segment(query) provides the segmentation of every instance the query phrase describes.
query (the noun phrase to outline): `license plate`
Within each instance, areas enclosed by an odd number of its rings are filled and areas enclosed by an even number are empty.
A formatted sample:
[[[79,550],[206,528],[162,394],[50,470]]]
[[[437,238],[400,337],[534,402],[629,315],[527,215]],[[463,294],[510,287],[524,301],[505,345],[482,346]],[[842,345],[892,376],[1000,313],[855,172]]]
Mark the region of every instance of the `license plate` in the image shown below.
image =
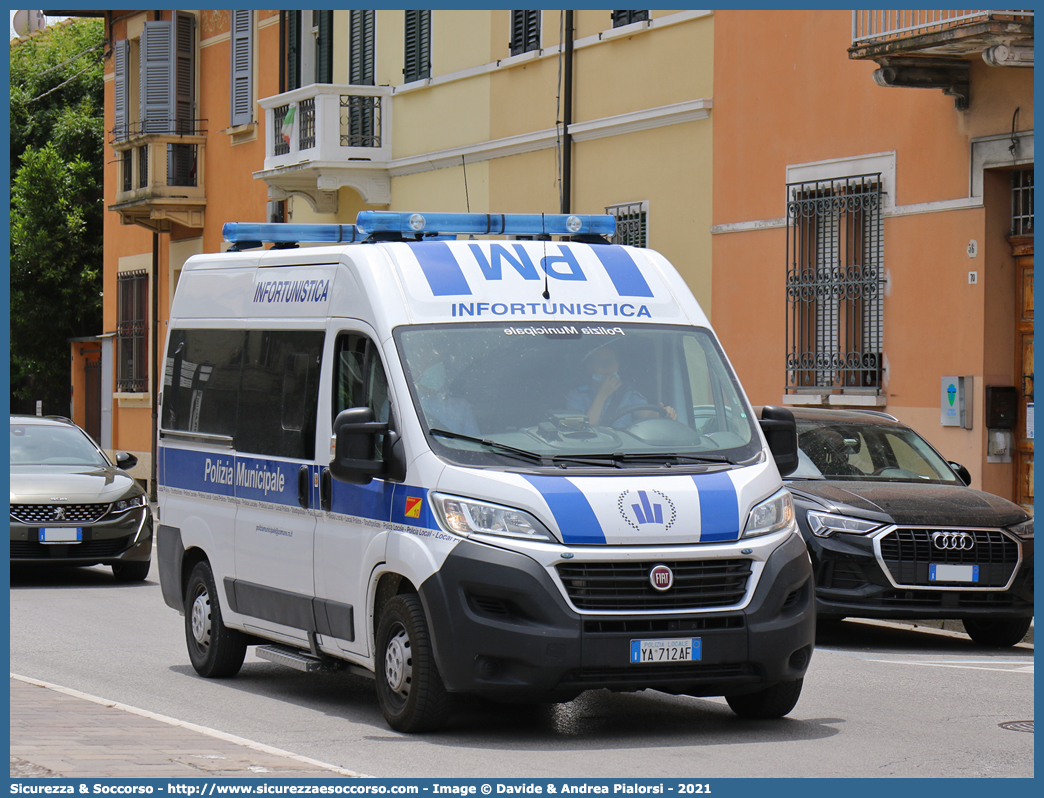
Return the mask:
[[[700,661],[702,656],[701,638],[686,638],[684,639],[662,639],[646,640],[636,639],[630,641],[630,663],[635,664],[643,664],[667,662],[685,662]]]
[[[929,578],[931,582],[952,582],[975,583],[979,582],[979,565],[972,565],[930,564],[930,573]]]
[[[81,528],[58,527],[60,528],[39,528],[39,542],[44,543],[77,543],[82,542],[83,533]]]

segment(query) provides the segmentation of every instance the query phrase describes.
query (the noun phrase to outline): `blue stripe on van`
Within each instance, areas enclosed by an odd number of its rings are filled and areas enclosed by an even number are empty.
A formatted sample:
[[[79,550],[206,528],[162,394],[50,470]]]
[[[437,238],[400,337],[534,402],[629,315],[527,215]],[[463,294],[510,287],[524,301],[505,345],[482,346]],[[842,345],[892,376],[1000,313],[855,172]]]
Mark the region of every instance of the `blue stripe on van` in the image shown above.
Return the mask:
[[[421,268],[434,296],[472,295],[472,292],[459,264],[446,243],[437,241],[418,243],[408,243]]]
[[[625,250],[618,246],[594,246],[590,249],[597,255],[620,296],[643,297],[652,297],[653,293],[637,265]]]
[[[692,476],[698,490],[701,518],[700,542],[708,542],[737,540],[740,534],[738,497],[734,484],[726,471]]]
[[[594,512],[584,494],[565,477],[553,477],[529,475],[523,475],[537,490],[548,504],[560,529],[564,543],[577,545],[606,544],[605,536]]]

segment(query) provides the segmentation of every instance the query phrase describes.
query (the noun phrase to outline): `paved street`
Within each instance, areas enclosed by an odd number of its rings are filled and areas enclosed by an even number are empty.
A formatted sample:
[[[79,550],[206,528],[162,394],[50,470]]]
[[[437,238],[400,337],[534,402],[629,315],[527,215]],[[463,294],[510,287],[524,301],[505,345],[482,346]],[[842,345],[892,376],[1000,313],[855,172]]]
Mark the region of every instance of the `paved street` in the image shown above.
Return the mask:
[[[163,604],[156,580],[137,586],[116,586],[107,569],[12,572],[11,671],[19,676],[78,692],[72,695],[12,678],[12,774],[86,776],[108,769],[111,775],[415,776],[830,777],[1032,777],[1033,734],[1001,726],[1033,719],[1033,646],[997,651],[981,649],[957,632],[848,621],[821,633],[801,700],[788,718],[777,722],[739,721],[721,700],[676,697],[650,691],[634,694],[587,693],[565,706],[506,707],[479,701],[465,702],[448,729],[436,735],[406,736],[388,730],[379,711],[371,680],[342,674],[306,675],[249,656],[241,674],[232,680],[204,680],[195,675],[185,654],[181,618]],[[82,694],[129,706],[132,710],[96,703]]]

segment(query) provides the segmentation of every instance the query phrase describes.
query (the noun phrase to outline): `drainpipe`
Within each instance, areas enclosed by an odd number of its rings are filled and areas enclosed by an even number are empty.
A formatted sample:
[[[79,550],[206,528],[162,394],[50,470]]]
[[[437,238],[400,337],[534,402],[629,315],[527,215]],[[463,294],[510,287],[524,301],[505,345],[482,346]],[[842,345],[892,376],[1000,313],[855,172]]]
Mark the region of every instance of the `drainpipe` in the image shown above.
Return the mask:
[[[150,502],[157,502],[158,450],[158,422],[159,414],[158,401],[161,376],[159,368],[159,233],[153,232],[152,276],[152,376],[152,417],[150,487]]]
[[[563,133],[562,187],[561,214],[571,213],[571,159],[572,140],[570,129],[572,121],[573,87],[574,12],[568,9],[565,13],[565,54],[563,104],[564,105],[563,120],[564,135]]]

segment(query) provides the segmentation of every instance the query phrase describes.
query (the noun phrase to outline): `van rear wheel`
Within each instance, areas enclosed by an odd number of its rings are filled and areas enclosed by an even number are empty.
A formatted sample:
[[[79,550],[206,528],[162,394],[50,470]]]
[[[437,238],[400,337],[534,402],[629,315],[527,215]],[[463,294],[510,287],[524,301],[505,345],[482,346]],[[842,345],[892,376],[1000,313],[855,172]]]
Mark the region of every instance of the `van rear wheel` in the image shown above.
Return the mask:
[[[376,638],[376,678],[379,703],[389,725],[395,730],[410,733],[438,729],[448,720],[451,704],[435,662],[427,623],[419,598],[413,594],[400,594],[388,601],[384,608],[378,626]]]
[[[241,632],[227,628],[222,621],[220,606],[211,567],[207,561],[202,561],[193,568],[186,587],[185,598],[185,629],[187,646],[190,660],[197,673],[208,678],[225,678],[234,676],[240,669],[244,661],[247,647],[247,638]]]
[[[755,719],[773,719],[782,717],[790,712],[796,704],[801,692],[803,680],[799,679],[794,681],[778,683],[756,692],[738,695],[725,696],[727,702],[732,710],[741,717]]]

